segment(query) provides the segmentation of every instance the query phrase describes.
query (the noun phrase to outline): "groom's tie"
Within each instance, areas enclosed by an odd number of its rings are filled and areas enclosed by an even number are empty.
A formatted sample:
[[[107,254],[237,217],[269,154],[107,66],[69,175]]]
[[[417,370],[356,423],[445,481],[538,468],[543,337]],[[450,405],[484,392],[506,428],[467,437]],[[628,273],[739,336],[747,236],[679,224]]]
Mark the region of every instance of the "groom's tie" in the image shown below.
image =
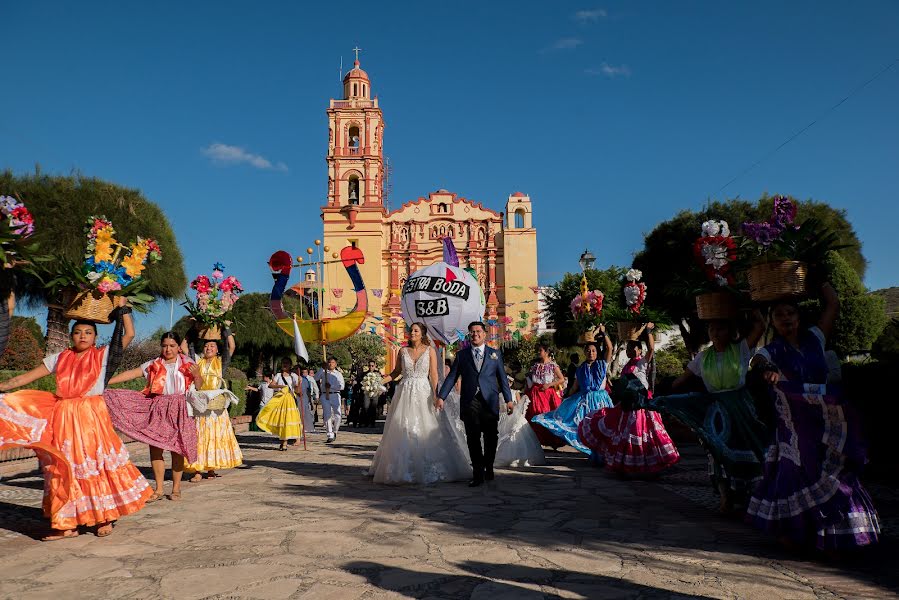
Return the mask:
[[[475,364],[478,371],[480,371],[482,367],[483,359],[483,348],[478,347],[474,349],[475,355]]]

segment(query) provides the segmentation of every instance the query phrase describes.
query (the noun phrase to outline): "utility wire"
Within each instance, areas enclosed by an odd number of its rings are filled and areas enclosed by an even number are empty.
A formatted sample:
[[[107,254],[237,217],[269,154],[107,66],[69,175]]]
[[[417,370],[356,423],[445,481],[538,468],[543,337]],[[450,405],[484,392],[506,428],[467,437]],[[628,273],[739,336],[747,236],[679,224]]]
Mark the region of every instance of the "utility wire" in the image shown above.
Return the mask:
[[[740,178],[751,171],[755,168],[812,127],[817,123],[839,107],[857,93],[861,91],[890,70],[899,63],[899,57],[883,68],[870,78],[853,89],[844,97],[816,118],[793,134],[783,142],[736,175],[716,191],[713,196],[718,194]]]

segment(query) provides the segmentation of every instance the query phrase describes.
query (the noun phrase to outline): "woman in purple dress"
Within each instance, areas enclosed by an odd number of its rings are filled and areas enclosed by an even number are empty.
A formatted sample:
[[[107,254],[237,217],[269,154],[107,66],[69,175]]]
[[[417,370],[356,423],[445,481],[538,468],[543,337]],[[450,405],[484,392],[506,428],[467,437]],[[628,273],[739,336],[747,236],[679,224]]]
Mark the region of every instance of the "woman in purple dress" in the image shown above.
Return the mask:
[[[785,546],[815,545],[819,549],[830,553],[862,547],[877,541],[880,529],[876,510],[858,478],[865,459],[858,420],[842,397],[839,387],[827,382],[829,370],[825,357],[825,341],[830,335],[839,310],[839,302],[835,291],[828,283],[821,288],[825,305],[818,326],[809,328],[801,328],[799,308],[794,301],[781,301],[774,304],[770,313],[776,334],[773,341],[758,352],[753,359],[753,368],[762,368],[764,380],[770,385],[774,416],[775,438],[768,450],[762,480],[752,496],[747,512],[747,520],[756,527],[776,534]]]

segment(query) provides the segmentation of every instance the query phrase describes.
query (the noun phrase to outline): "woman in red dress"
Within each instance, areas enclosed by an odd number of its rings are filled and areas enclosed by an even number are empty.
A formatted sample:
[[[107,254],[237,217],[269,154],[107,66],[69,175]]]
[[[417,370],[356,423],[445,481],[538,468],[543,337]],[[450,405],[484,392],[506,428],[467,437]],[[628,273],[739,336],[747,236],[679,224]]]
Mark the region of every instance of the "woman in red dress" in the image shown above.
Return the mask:
[[[531,368],[528,374],[528,388],[527,395],[530,400],[526,417],[542,446],[548,446],[555,449],[565,445],[565,441],[552,433],[543,426],[532,421],[534,416],[555,410],[559,407],[561,400],[557,388],[563,384],[564,378],[559,366],[552,359],[549,347],[542,343],[537,345],[538,360]]]
[[[0,395],[0,449],[20,447],[33,449],[39,457],[45,476],[43,509],[55,532],[42,539],[49,541],[78,536],[78,526],[96,527],[97,537],[104,537],[112,534],[112,522],[141,509],[152,492],[147,481],[130,461],[129,453],[114,429],[102,396],[109,353],[109,347],[95,348],[97,335],[96,324],[86,321],[76,321],[71,332],[72,348],[46,358],[39,367],[0,384],[2,392],[27,384],[52,373],[56,378],[56,394],[40,391],[26,390]],[[126,347],[135,334],[129,313],[122,317],[125,329],[121,344]]]

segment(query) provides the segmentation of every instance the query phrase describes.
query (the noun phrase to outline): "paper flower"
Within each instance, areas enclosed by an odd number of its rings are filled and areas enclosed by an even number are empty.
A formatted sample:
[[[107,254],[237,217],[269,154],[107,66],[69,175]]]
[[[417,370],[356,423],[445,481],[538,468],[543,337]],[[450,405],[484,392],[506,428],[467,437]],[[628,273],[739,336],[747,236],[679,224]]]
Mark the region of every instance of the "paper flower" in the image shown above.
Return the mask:
[[[639,281],[642,277],[642,271],[636,269],[631,268],[627,272],[625,276],[628,282],[635,282]]]

